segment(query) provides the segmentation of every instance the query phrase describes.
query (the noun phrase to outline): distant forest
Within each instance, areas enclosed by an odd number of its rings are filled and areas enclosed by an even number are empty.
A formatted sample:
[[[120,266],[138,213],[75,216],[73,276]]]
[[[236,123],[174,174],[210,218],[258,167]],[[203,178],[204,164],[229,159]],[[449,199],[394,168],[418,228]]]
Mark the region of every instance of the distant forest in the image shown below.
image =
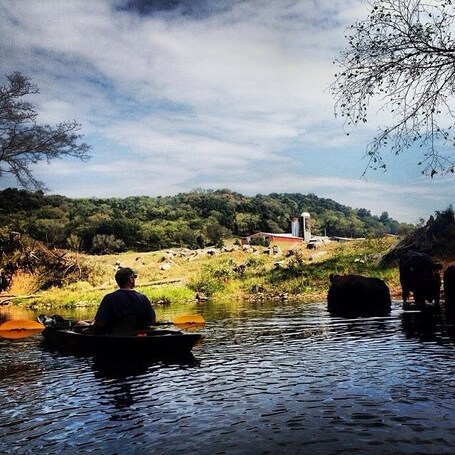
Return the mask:
[[[75,199],[57,195],[45,195],[42,191],[33,192],[16,189],[6,189],[0,192],[0,231],[3,238],[13,231],[28,235],[32,239],[41,241],[48,247],[71,249],[93,254],[105,254],[129,250],[148,251],[174,247],[200,248],[213,245],[220,246],[226,239],[243,237],[259,231],[278,233],[290,233],[292,218],[304,212],[310,212],[312,235],[352,237],[367,237],[388,234],[404,234],[412,230],[414,226],[391,219],[386,211],[375,217],[366,208],[354,209],[340,204],[330,199],[320,198],[313,194],[304,195],[300,193],[247,196],[228,190],[197,190],[172,196],[158,197],[143,196],[120,198],[89,198]]]

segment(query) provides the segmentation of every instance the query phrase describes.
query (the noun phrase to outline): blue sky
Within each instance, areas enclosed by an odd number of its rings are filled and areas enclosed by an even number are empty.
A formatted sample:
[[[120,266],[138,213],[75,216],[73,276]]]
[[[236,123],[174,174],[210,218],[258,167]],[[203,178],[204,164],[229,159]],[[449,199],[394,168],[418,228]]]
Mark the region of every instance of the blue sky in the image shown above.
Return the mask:
[[[209,189],[227,188],[246,195],[292,192],[313,193],[355,208],[366,208],[378,216],[385,210],[396,220],[414,223],[452,205],[455,185],[453,176],[429,178],[421,175],[417,163],[420,157],[410,150],[398,158],[384,151],[388,172],[368,171],[365,180],[361,177],[367,163],[363,156],[380,122],[385,120],[373,110],[368,124],[349,129],[349,137],[341,120],[335,118],[332,97],[328,89],[336,71],[333,61],[344,44],[346,26],[365,16],[365,3],[360,0],[148,0],[52,0],[0,0],[0,36],[1,86],[5,83],[5,75],[17,70],[30,78],[40,87],[40,94],[31,98],[38,108],[40,122],[53,124],[74,119],[81,123],[85,141],[93,147],[91,160],[86,163],[69,159],[39,164],[33,171],[50,189],[50,193],[74,197],[124,197],[134,195],[166,196],[198,188]],[[2,180],[0,188],[12,186],[12,181]]]

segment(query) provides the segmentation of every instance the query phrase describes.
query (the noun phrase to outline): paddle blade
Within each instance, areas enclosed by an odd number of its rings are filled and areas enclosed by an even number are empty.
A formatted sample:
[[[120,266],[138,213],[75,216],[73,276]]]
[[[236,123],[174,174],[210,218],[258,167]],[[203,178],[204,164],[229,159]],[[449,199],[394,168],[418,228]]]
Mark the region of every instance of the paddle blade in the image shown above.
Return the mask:
[[[36,321],[30,320],[9,320],[0,325],[0,337],[10,339],[16,339],[29,337],[39,333],[43,331],[45,327],[44,325]]]
[[[199,315],[180,315],[182,316],[178,316],[173,320],[173,324],[177,326],[183,326],[187,327],[194,326],[201,326],[205,324],[205,321],[203,317]]]

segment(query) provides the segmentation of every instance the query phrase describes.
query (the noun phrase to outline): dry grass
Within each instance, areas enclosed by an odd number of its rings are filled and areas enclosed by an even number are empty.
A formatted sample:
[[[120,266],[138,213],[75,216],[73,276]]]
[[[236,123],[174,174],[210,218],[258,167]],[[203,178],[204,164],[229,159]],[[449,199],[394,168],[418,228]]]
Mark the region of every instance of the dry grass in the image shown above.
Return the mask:
[[[100,256],[78,255],[78,261],[90,271],[87,281],[79,281],[63,288],[56,288],[41,292],[36,297],[36,305],[85,306],[96,305],[104,294],[116,288],[114,274],[118,267],[130,267],[138,273],[137,288],[155,302],[160,301],[165,302],[194,301],[197,291],[204,292],[221,299],[240,299],[251,292],[268,293],[276,291],[296,296],[319,299],[325,295],[328,282],[327,263],[342,251],[348,252],[347,259],[341,259],[344,263],[344,270],[349,267],[358,251],[363,251],[364,244],[356,242],[342,244],[332,242],[321,246],[316,250],[310,250],[304,245],[277,244],[278,254],[270,254],[273,248],[255,247],[254,251],[232,246],[224,250],[206,249],[194,251],[177,248],[170,250],[140,253],[134,252]],[[32,276],[20,274],[15,277],[10,293],[18,296],[33,293],[35,282]],[[292,268],[289,276],[271,282],[277,263],[288,264],[290,261],[297,265],[296,274],[292,277]],[[244,264],[249,264],[244,276],[236,276],[235,267]],[[310,274],[304,279],[298,270],[310,270]],[[307,267],[315,264],[321,264],[321,268]]]
[[[14,295],[23,295],[30,294],[34,293],[37,287],[37,283],[36,276],[31,274],[20,271],[18,271],[14,276],[9,292]]]

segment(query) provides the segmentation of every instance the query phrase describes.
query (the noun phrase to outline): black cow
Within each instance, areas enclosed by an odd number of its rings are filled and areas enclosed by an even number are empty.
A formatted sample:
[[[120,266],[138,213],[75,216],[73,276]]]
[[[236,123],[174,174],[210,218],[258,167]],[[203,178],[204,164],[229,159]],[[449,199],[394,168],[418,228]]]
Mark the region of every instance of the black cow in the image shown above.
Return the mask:
[[[391,307],[391,299],[389,289],[382,279],[377,278],[373,278],[356,275],[332,275],[331,273],[330,278],[331,285],[329,289],[327,298],[328,304],[327,308],[330,314],[334,316],[351,317],[366,316],[384,316],[390,313]]]
[[[455,265],[451,265],[447,267],[444,273],[443,281],[444,283],[444,289],[445,305],[447,313],[454,317],[455,313]]]
[[[439,272],[441,266],[437,264],[426,254],[414,251],[407,251],[401,255],[399,263],[400,281],[402,289],[403,306],[406,306],[407,300],[411,291],[413,295],[416,306],[425,307],[425,301],[434,302],[436,306],[439,306],[441,280]]]

